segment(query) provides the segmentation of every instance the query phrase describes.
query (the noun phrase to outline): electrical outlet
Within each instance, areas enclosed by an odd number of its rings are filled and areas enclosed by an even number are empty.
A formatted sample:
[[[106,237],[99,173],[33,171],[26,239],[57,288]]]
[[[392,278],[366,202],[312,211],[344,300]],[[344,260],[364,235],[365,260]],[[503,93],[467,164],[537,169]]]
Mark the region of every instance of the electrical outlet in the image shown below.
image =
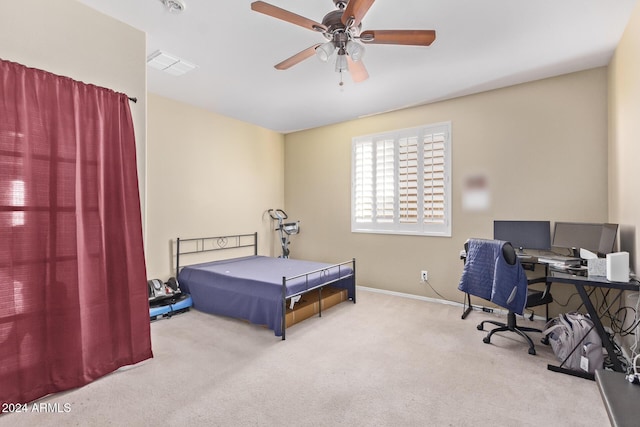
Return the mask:
[[[428,271],[426,270],[422,270],[421,273],[421,282],[427,282],[428,280]]]

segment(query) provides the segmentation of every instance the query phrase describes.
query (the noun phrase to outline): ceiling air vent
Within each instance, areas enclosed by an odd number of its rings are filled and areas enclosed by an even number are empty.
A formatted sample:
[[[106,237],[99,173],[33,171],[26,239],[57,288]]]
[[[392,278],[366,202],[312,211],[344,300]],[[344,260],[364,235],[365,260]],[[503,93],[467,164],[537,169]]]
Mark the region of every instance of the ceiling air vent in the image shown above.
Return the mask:
[[[196,68],[196,65],[190,63],[172,55],[163,52],[158,50],[147,57],[147,64],[151,67],[168,73],[177,76],[182,75]]]

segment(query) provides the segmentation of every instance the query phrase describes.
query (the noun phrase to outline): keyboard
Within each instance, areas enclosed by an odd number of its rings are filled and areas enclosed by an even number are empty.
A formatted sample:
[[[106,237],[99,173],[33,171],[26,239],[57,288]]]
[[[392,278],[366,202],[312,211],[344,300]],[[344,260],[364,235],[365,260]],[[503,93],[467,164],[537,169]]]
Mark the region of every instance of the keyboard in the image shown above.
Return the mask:
[[[558,255],[551,255],[547,256],[538,256],[538,262],[542,263],[553,264],[574,265],[579,266],[581,262],[580,258]]]

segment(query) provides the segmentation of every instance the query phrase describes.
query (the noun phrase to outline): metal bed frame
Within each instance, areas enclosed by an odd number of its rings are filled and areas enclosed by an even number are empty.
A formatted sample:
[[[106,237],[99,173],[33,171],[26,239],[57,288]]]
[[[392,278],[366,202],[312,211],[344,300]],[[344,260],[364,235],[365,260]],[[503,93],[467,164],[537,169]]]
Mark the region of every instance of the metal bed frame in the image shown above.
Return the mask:
[[[282,317],[281,321],[282,331],[282,340],[285,340],[286,324],[286,314],[287,300],[317,290],[318,294],[318,301],[321,302],[322,298],[322,289],[326,286],[348,278],[353,277],[354,284],[352,302],[356,304],[356,261],[354,257],[352,260],[330,265],[326,267],[290,277],[282,276]],[[181,267],[180,262],[181,255],[185,255],[242,248],[249,248],[253,247],[253,255],[257,256],[258,237],[257,232],[249,234],[244,234],[198,238],[183,239],[179,238],[176,239],[176,268],[175,273],[177,278]],[[329,270],[338,268],[338,278],[333,279],[314,286],[309,286],[309,276],[320,273],[320,276],[328,275]],[[306,285],[304,290],[288,296],[286,295],[287,285],[289,281],[304,278]],[[186,243],[190,243],[195,247],[181,251],[181,245]],[[322,317],[322,304],[319,302],[319,310],[318,317]],[[351,267],[351,272],[348,271],[347,267]],[[345,274],[341,274],[344,270]]]

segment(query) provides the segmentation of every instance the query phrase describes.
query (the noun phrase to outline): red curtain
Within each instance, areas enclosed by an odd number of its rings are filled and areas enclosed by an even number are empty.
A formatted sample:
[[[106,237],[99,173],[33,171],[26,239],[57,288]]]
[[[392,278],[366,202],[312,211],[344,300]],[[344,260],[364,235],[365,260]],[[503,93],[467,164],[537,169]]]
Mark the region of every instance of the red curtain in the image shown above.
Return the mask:
[[[84,385],[123,366],[133,364],[152,357],[148,303],[133,125],[126,95],[0,59],[0,403],[25,403],[48,394]]]

